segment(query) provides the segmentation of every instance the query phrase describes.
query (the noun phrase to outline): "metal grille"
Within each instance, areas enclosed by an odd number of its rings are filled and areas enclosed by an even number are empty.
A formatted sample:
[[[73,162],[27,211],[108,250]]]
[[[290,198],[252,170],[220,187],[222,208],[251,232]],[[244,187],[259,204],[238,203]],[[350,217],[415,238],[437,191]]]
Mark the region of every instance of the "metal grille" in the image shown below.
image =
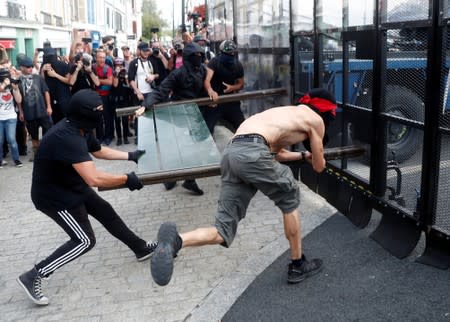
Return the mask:
[[[429,1],[421,0],[387,0],[382,3],[387,7],[381,9],[381,18],[383,23],[387,22],[389,23],[409,21],[425,20],[429,19]]]
[[[450,217],[449,213],[450,205],[449,191],[450,187],[450,135],[442,133],[444,131],[449,129],[450,125],[449,109],[450,105],[448,94],[449,94],[449,70],[450,48],[447,49],[449,42],[449,28],[444,28],[443,37],[443,44],[448,44],[443,46],[444,56],[445,57],[442,68],[443,72],[443,76],[440,82],[440,87],[443,99],[443,106],[438,110],[441,116],[440,120],[441,132],[442,134],[440,152],[441,150],[440,159],[438,187],[438,194],[435,217],[433,219],[433,227],[447,235],[450,235]]]

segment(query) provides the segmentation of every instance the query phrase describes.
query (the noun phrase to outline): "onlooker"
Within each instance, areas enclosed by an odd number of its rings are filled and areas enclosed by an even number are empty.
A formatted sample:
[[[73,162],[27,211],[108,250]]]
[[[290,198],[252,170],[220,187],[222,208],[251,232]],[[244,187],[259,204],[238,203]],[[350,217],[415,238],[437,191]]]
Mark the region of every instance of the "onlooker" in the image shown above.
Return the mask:
[[[114,57],[115,42],[113,37],[109,36],[106,36],[102,38],[103,49],[106,55],[105,59],[105,63],[112,68],[114,67],[113,61]]]
[[[99,80],[99,85],[95,88],[101,97],[103,102],[103,118],[98,125],[96,129],[96,135],[98,140],[102,143],[108,146],[112,141],[114,137],[114,110],[111,104],[109,97],[112,85],[113,77],[113,71],[111,67],[105,63],[106,57],[106,53],[102,50],[97,50],[96,57],[96,62],[94,66],[93,66],[95,74],[97,75]]]
[[[168,62],[165,55],[165,49],[161,46],[160,45],[159,41],[153,41],[151,45],[151,53],[149,57],[149,61],[150,61],[154,69],[154,71],[158,76],[155,80],[155,85],[159,87],[160,84],[164,79],[167,75],[168,66]]]
[[[169,100],[169,93],[172,101],[202,97],[206,95],[203,85],[206,75],[205,67],[202,63],[204,59],[204,49],[197,44],[192,42],[186,45],[183,52],[183,66],[171,72],[159,86],[145,100],[142,105],[145,106],[136,112],[138,116],[144,113],[145,109],[150,107],[157,103]],[[198,186],[195,180],[185,180],[182,186],[197,195],[203,195],[203,191]],[[201,107],[202,114],[208,124],[209,113],[210,107]],[[175,186],[176,182],[169,182],[164,184],[167,190],[171,189]]]
[[[220,45],[220,49],[221,53],[210,61],[207,66],[207,75],[204,83],[205,89],[212,100],[216,101],[219,95],[223,95],[235,93],[241,90],[244,86],[244,70],[242,65],[237,59],[237,46],[232,40],[225,40]],[[240,101],[235,102],[223,103],[211,110],[212,115],[209,121],[208,128],[212,134],[214,130],[214,127],[219,119],[227,120],[232,128],[233,133],[245,119],[240,106]]]
[[[132,59],[132,54],[131,54],[129,46],[126,45],[121,47],[122,52],[124,61],[124,65],[127,71],[128,71],[130,63],[131,63]]]
[[[48,87],[51,99],[52,109],[53,111],[52,118],[54,125],[66,116],[66,109],[71,96],[69,84],[70,84],[70,70],[68,64],[58,59],[56,51],[54,48],[44,48],[43,65],[41,70],[45,81]]]
[[[174,42],[173,50],[171,53],[171,55],[168,66],[169,71],[180,68],[183,64],[183,51],[184,47],[183,43],[178,41],[179,42]]]
[[[197,34],[194,38],[193,41],[197,43],[202,47],[205,49],[205,64],[209,64],[208,63],[211,59],[215,57],[215,54],[211,51],[209,46],[209,42],[207,38],[201,34]]]
[[[6,134],[6,140],[10,147],[13,160],[17,167],[21,167],[22,163],[19,158],[19,151],[15,136],[16,134],[17,114],[15,108],[15,103],[21,104],[22,98],[17,84],[11,83],[11,75],[9,69],[5,68],[0,68],[0,144],[0,168],[1,168],[8,163],[3,158],[3,150],[4,134]]]
[[[141,42],[138,46],[138,57],[133,60],[130,64],[128,72],[128,77],[129,83],[135,94],[137,98],[137,101],[142,102],[153,90],[156,86],[155,82],[159,76],[156,72],[153,65],[149,60],[150,50],[149,46],[147,42]]]
[[[78,91],[82,89],[93,89],[100,84],[99,79],[95,74],[92,68],[92,58],[89,54],[85,53],[78,53],[74,58],[74,63],[71,67],[70,72],[70,79],[71,91],[72,95]]]
[[[115,68],[113,74],[113,82],[111,94],[113,105],[115,111],[119,108],[126,107],[131,105],[132,97],[132,91],[129,85],[128,80],[128,75],[122,58],[115,58],[114,62]],[[123,144],[129,144],[128,138],[129,132],[128,116],[117,117],[117,115],[115,119],[115,123],[117,138],[117,145],[119,146]]]
[[[31,58],[25,56],[20,62],[20,66],[22,74],[19,79],[20,81],[19,89],[22,96],[22,104],[18,106],[25,121],[27,129],[32,139],[32,153],[30,157],[30,161],[33,161],[40,142],[39,135],[39,128],[42,127],[42,133],[43,135],[49,130],[52,125],[52,121],[51,117],[52,113],[49,90],[44,80],[38,75],[32,73],[33,65]]]

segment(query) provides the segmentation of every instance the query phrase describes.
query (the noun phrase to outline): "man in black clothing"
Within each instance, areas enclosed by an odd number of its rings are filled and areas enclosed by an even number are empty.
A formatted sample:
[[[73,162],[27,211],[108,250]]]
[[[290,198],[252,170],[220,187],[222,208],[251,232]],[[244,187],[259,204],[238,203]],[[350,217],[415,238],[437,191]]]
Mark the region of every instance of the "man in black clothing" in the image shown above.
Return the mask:
[[[136,111],[137,116],[142,115],[146,109],[160,102],[168,101],[171,93],[171,100],[175,101],[180,100],[197,98],[206,96],[203,85],[206,75],[206,71],[203,65],[204,57],[204,51],[202,47],[195,43],[189,43],[184,47],[183,54],[183,66],[170,72],[170,73],[160,85],[160,86],[150,93],[143,103],[143,107]],[[191,191],[196,195],[203,195],[203,191],[198,186],[195,180],[187,180],[183,183],[183,187]],[[200,109],[207,124],[212,110],[210,107],[201,107]],[[167,191],[171,189],[175,186],[176,182],[165,183]]]
[[[53,123],[55,124],[65,117],[66,113],[65,109],[68,105],[71,96],[69,84],[70,84],[70,70],[68,64],[59,60],[55,48],[48,47],[44,49],[43,62],[41,70],[41,75],[44,79],[49,89],[51,99],[52,111],[53,111],[52,116]]]
[[[217,100],[218,96],[235,93],[241,90],[244,85],[244,70],[242,65],[237,59],[237,48],[235,43],[229,39],[221,43],[220,48],[221,53],[218,56],[211,59],[207,66],[207,75],[204,83],[205,89],[212,100]],[[227,120],[233,129],[231,129],[234,133],[240,125],[245,119],[240,107],[240,101],[218,104],[210,118],[208,126],[212,134],[214,127],[219,119]]]
[[[44,136],[34,161],[31,191],[31,198],[36,208],[44,213],[57,223],[69,235],[70,240],[63,244],[48,257],[20,276],[17,280],[31,300],[37,305],[47,305],[50,301],[41,292],[41,279],[47,277],[57,269],[92,249],[96,241],[94,233],[88,218],[88,213],[95,218],[113,235],[129,247],[134,253],[139,262],[149,258],[157,243],[149,244],[134,234],[126,225],[108,202],[101,198],[91,187],[113,187],[125,184],[130,190],[141,189],[143,185],[134,172],[121,175],[116,175],[97,170],[90,154],[97,158],[109,160],[131,160],[136,162],[145,151],[124,152],[101,146],[92,133],[101,116],[102,101],[98,93],[89,89],[84,89],[77,92],[71,99],[68,109],[68,116],[57,124]]]

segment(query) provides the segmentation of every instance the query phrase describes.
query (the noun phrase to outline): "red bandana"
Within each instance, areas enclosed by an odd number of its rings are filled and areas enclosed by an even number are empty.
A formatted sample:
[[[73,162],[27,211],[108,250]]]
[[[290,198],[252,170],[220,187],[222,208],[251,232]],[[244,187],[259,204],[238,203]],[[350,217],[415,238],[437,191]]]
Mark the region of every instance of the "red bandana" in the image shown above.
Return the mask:
[[[337,105],[328,100],[322,98],[316,97],[312,98],[307,94],[298,100],[299,103],[304,104],[308,104],[313,106],[322,113],[329,112],[334,116],[336,116],[336,111]]]

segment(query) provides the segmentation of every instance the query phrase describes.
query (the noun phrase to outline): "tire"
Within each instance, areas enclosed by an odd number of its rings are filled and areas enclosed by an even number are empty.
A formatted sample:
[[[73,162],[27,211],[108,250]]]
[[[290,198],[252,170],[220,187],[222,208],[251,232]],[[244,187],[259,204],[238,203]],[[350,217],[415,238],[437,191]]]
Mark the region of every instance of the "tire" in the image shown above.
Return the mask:
[[[407,126],[393,121],[387,121],[387,160],[395,159],[398,163],[402,163],[406,161],[414,155],[418,151],[422,144],[423,138],[423,131],[416,128]],[[424,122],[424,104],[417,94],[410,90],[404,87],[396,85],[387,85],[386,92],[386,112],[393,115],[420,122]],[[363,122],[359,121],[357,125],[353,122],[351,131],[353,139],[356,141],[368,142],[369,128],[365,122],[371,122],[366,116]],[[371,94],[364,96],[364,102],[359,102],[360,106],[371,108]],[[369,160],[371,154],[367,153]]]

